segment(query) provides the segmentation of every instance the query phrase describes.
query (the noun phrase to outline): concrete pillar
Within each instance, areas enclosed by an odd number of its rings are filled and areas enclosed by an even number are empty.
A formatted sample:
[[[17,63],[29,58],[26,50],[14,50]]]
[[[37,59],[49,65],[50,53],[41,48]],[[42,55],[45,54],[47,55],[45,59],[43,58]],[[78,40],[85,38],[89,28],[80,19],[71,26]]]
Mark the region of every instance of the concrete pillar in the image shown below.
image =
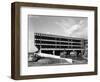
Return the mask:
[[[53,50],[53,55],[55,55],[55,50]]]
[[[41,54],[41,44],[40,47],[40,51],[39,51]]]

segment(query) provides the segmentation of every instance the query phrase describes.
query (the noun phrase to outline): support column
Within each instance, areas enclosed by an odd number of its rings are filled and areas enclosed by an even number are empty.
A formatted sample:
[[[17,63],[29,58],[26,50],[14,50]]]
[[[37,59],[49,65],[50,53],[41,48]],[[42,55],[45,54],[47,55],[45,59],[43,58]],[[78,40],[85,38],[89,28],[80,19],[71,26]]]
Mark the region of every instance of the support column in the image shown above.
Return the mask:
[[[40,47],[40,51],[39,51],[41,54],[41,44]]]
[[[55,50],[53,50],[53,55],[55,55]]]

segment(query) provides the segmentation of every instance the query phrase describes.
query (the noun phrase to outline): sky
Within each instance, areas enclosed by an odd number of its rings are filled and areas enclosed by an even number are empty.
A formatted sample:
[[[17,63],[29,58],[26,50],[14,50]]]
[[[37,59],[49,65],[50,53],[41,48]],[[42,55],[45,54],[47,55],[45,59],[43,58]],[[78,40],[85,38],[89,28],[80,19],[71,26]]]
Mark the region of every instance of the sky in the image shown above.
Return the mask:
[[[87,31],[88,33],[88,18],[84,17],[77,17],[61,16],[43,16],[33,15],[29,15],[28,18],[28,32],[29,30],[28,34],[30,35],[28,35],[29,41],[28,39],[29,43],[29,52],[33,52],[38,50],[37,49],[34,43],[34,33],[41,33],[50,34],[63,36],[70,37],[82,38],[86,39],[88,38],[87,34],[88,36]]]
[[[89,37],[87,36],[88,34],[87,35],[88,29],[88,18],[86,17],[71,17],[67,16],[69,17],[65,16],[40,16],[36,15],[38,16],[33,15],[29,15],[29,19],[28,17],[29,23],[29,32],[33,33],[35,32],[42,33],[51,34],[64,36],[71,37],[83,38],[87,39]]]

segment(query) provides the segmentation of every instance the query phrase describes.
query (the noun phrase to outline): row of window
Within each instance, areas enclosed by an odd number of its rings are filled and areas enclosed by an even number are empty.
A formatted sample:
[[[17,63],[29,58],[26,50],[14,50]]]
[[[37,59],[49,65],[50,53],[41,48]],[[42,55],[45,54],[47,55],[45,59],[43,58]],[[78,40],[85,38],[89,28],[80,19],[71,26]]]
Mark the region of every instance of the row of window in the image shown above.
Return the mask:
[[[81,43],[74,43],[62,42],[58,42],[46,41],[35,40],[35,43],[38,44],[56,44],[69,45],[81,45]]]
[[[78,48],[76,49],[80,48],[84,48],[81,46],[57,46],[45,45],[41,45],[41,49],[42,48]],[[36,45],[39,49],[40,47],[39,45]]]
[[[49,40],[53,40],[66,41],[72,41],[77,42],[81,42],[81,40],[76,40],[64,38],[53,37],[45,36],[35,36],[36,39],[44,39]]]

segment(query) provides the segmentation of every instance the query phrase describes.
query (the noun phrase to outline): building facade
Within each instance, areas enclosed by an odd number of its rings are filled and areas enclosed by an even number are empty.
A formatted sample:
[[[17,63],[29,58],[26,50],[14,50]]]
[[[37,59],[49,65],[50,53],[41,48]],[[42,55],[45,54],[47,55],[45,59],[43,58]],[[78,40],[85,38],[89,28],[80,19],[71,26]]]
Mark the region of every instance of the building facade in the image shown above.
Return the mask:
[[[62,52],[66,52],[67,54],[65,55],[71,55],[69,54],[73,51],[77,52],[77,57],[80,52],[82,56],[83,55],[85,51],[85,46],[86,44],[84,43],[87,43],[87,40],[82,38],[68,37],[55,35],[49,34],[37,33],[33,34],[35,35],[35,39],[34,43],[35,41],[35,45],[39,50],[40,52],[54,55],[58,55],[59,56]]]

